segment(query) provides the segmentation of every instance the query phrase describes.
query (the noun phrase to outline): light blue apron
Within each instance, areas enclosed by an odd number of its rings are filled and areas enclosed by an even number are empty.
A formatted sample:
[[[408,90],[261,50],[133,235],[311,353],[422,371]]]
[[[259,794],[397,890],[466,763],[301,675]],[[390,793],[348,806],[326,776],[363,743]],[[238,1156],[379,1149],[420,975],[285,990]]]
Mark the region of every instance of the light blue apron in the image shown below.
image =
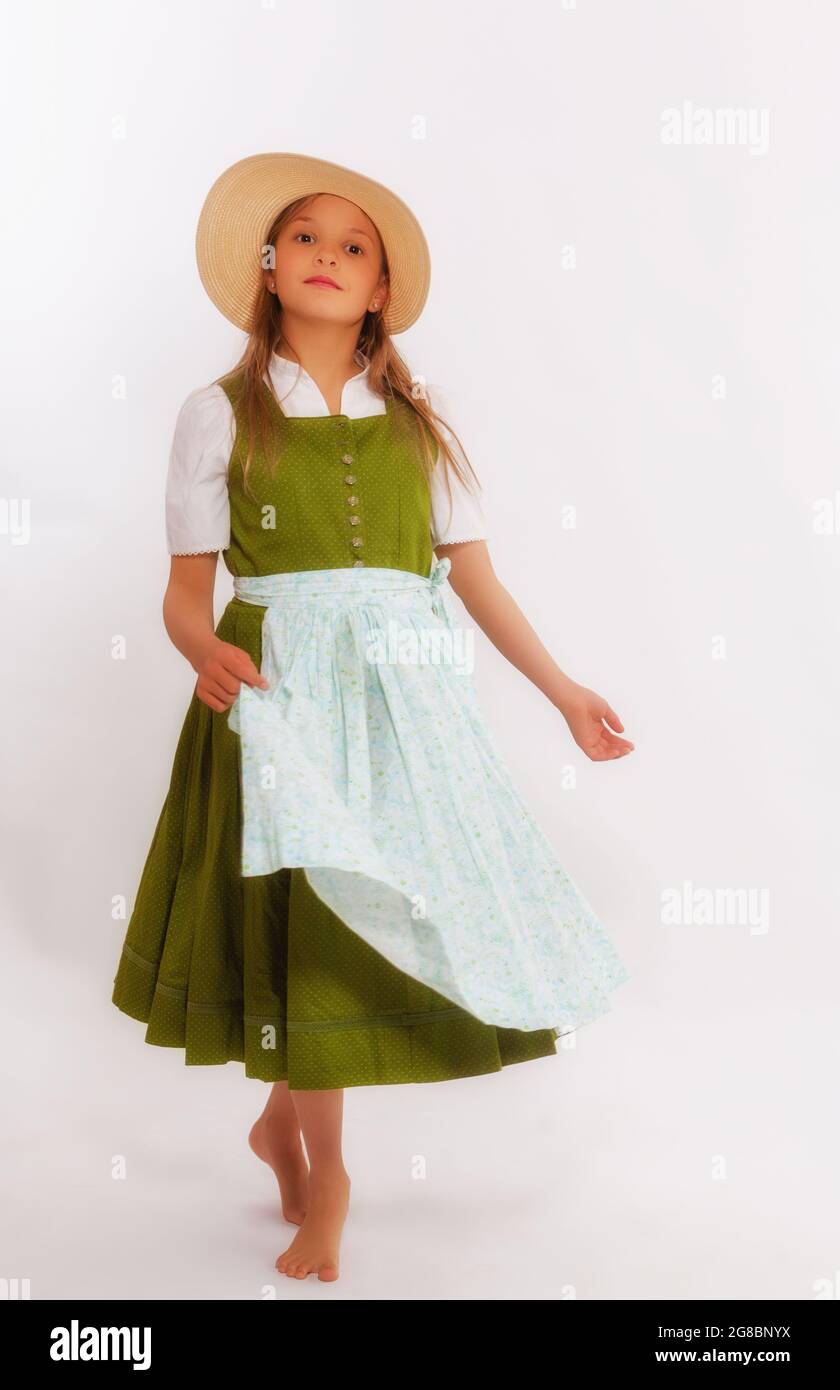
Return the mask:
[[[261,672],[271,684],[266,691],[243,684],[228,714],[229,727],[240,736],[243,804],[242,872],[245,877],[270,874],[284,867],[303,867],[314,891],[351,929],[400,969],[489,1024],[528,1031],[550,1027],[561,1035],[609,1011],[608,992],[630,977],[601,924],[565,870],[516,789],[480,709],[446,580],[451,560],[434,559],[429,577],[393,568],[349,567],[234,578],[235,597],[264,607]]]

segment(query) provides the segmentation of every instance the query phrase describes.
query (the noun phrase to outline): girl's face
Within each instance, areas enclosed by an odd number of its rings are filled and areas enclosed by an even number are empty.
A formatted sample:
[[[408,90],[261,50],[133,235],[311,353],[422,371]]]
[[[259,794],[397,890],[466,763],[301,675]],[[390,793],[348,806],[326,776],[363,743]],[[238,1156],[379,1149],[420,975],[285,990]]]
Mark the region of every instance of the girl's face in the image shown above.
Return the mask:
[[[275,243],[275,270],[263,272],[267,283],[274,283],[285,314],[344,325],[360,324],[366,311],[383,308],[386,300],[386,282],[381,273],[381,243],[375,225],[357,205],[337,195],[321,194],[284,226]]]

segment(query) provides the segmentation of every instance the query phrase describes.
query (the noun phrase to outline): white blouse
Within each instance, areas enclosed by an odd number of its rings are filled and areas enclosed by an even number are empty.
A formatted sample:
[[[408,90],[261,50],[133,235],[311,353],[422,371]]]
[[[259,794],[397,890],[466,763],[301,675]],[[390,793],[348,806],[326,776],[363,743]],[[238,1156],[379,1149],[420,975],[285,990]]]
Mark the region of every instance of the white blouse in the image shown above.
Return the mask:
[[[228,549],[230,542],[230,513],[227,480],[236,427],[235,415],[226,392],[216,382],[191,392],[179,410],[170,455],[165,498],[167,544],[170,555],[191,554]],[[434,469],[431,488],[432,518],[431,534],[433,546],[487,538],[486,517],[480,500],[451,474],[452,499],[451,516],[449,497],[439,468]],[[286,415],[298,417],[329,416],[329,407],[313,378],[299,365],[274,353],[269,371],[277,394]],[[369,360],[359,351],[355,361],[364,368],[343,385],[340,413],[356,419],[386,413],[385,400],[373,392],[368,382]]]

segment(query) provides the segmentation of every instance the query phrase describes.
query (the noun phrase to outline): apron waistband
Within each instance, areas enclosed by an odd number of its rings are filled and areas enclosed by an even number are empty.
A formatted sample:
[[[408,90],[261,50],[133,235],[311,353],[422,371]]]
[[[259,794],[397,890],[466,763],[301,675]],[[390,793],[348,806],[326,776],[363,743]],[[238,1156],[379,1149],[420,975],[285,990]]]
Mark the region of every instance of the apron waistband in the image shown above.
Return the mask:
[[[284,606],[288,603],[322,598],[355,601],[382,594],[406,594],[412,591],[426,591],[435,598],[451,567],[450,556],[435,557],[428,578],[413,572],[384,567],[345,567],[321,570],[296,571],[260,576],[233,576],[234,594],[237,599],[260,606]]]

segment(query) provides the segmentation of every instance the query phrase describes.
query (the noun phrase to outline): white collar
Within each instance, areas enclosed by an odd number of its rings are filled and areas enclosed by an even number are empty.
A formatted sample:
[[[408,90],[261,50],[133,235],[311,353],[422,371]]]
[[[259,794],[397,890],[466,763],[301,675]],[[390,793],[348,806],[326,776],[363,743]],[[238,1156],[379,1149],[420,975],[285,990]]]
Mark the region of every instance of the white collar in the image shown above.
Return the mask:
[[[271,372],[281,375],[296,375],[299,369],[302,378],[313,380],[303,367],[298,363],[282,356],[275,351],[271,354],[270,367]],[[370,360],[360,349],[354,353],[354,360],[362,370],[349,380],[356,380],[367,373],[370,365]]]
[[[267,381],[273,385],[282,406],[288,415],[327,416],[329,411],[326,401],[316,382],[300,364],[273,352],[266,377]],[[345,382],[342,391],[342,406],[347,407],[342,413],[346,413],[352,418],[381,413],[381,397],[372,392],[369,377],[370,359],[358,350],[353,356],[361,370]]]

